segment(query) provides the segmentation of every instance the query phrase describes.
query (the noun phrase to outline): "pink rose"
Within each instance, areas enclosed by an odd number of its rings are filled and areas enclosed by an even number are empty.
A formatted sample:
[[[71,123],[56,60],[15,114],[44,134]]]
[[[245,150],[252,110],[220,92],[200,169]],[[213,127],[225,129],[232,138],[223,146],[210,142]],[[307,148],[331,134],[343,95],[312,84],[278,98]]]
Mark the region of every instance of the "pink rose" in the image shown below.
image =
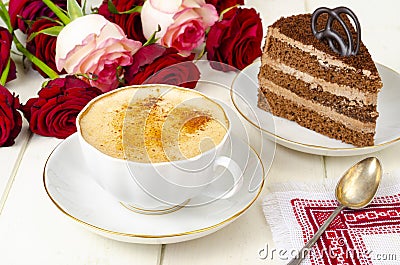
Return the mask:
[[[156,37],[160,38],[158,42],[163,45],[169,47],[173,47],[183,54],[188,55],[197,47],[204,42],[206,30],[218,20],[218,15],[214,6],[210,4],[206,4],[204,0],[176,0],[172,1],[158,0],[149,0],[144,3],[141,14],[144,36],[148,39],[157,29],[159,24],[162,30],[157,33]]]
[[[82,74],[88,77],[91,85],[99,88],[104,92],[114,89],[118,87],[120,78],[123,74],[121,66],[126,66],[132,64],[132,57],[142,45],[140,42],[128,39],[121,28],[117,25],[109,21],[102,16],[97,14],[92,14],[77,18],[65,26],[58,36],[56,46],[56,65],[59,72],[63,69],[70,74]]]

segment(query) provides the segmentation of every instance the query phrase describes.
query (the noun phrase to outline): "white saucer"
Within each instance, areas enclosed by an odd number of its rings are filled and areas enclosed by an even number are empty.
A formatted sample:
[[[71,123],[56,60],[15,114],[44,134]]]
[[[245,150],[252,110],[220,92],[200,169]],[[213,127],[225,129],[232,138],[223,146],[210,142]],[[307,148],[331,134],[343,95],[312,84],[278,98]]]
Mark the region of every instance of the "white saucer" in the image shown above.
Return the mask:
[[[273,115],[257,107],[258,91],[258,79],[257,77],[261,63],[259,59],[240,72],[233,82],[231,90],[231,98],[238,112],[251,124],[262,131],[266,137],[286,147],[303,152],[320,155],[341,156],[346,156],[366,154],[378,151],[400,140],[400,119],[398,118],[400,111],[400,75],[394,71],[380,64],[376,64],[378,70],[381,76],[384,86],[378,97],[378,109],[379,115],[377,122],[375,141],[375,145],[367,147],[358,147],[330,138],[301,126],[296,123]]]
[[[88,168],[84,164],[77,135],[73,134],[56,147],[49,157],[46,163],[43,176],[44,186],[48,195],[57,208],[68,217],[92,231],[109,238],[120,241],[135,243],[160,244],[173,243],[194,239],[213,233],[235,220],[251,206],[260,194],[263,186],[265,173],[261,160],[251,147],[237,137],[232,136],[232,146],[234,146],[233,159],[242,167],[244,182],[240,191],[231,198],[223,200],[217,200],[205,205],[189,207],[184,207],[172,213],[161,215],[148,215],[136,213],[129,210],[109,195],[91,179]]]

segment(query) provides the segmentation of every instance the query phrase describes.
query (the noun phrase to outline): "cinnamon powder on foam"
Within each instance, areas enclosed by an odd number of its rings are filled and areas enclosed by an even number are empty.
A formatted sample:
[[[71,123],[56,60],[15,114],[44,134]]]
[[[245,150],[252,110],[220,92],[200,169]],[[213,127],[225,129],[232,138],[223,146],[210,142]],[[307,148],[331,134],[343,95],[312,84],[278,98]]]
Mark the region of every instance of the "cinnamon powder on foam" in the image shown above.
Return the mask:
[[[109,119],[104,126],[93,126],[97,131],[83,137],[102,152],[114,157],[122,159],[126,159],[139,162],[161,162],[185,159],[196,156],[205,151],[210,149],[219,143],[223,138],[226,133],[226,127],[205,111],[190,109],[186,107],[176,107],[167,101],[165,101],[161,98],[154,98],[150,97],[142,101],[135,102],[129,105],[124,104],[110,111],[104,116],[98,118]],[[87,139],[95,137],[96,138],[96,134],[103,134],[102,139]]]

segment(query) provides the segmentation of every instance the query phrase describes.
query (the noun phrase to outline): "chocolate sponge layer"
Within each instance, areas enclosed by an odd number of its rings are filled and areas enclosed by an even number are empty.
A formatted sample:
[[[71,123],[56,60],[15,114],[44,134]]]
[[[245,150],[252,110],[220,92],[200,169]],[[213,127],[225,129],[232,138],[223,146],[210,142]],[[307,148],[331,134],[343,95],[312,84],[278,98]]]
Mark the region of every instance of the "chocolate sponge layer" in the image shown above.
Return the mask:
[[[267,93],[259,93],[258,107],[262,109],[270,112],[275,115],[295,122],[302,126],[334,139],[340,140],[346,143],[352,144],[356,146],[370,146],[374,144],[374,133],[364,133],[352,130],[340,123],[334,121],[328,117],[323,116],[316,112],[299,105],[283,97],[270,92]]]
[[[294,93],[300,97],[333,109],[337,112],[363,122],[375,122],[378,116],[376,109],[376,105],[363,105],[342,96],[338,96],[322,90],[321,86],[311,87],[311,84],[298,79],[293,76],[274,69],[268,65],[263,65],[260,76],[259,75],[261,85],[264,78]]]
[[[317,57],[301,50],[287,43],[281,41],[273,37],[271,37],[267,48],[268,56],[274,60],[289,66],[303,72],[324,80],[331,83],[336,83],[339,85],[345,85],[353,87],[364,92],[376,93],[382,86],[380,78],[374,79],[370,79],[360,71],[341,68],[333,66],[325,67],[320,64]]]

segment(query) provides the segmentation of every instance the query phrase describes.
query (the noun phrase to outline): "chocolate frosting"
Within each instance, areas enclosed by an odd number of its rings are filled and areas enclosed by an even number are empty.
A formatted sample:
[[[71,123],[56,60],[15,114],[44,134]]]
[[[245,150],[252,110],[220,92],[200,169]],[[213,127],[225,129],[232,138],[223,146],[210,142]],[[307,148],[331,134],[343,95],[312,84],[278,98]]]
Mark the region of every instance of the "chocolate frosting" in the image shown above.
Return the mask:
[[[360,45],[360,49],[357,55],[344,57],[332,51],[325,40],[321,41],[315,38],[311,29],[311,14],[303,14],[286,17],[282,17],[270,26],[273,28],[277,28],[283,34],[306,45],[311,45],[317,49],[330,55],[334,58],[340,60],[349,65],[361,70],[363,69],[371,71],[372,75],[378,75],[378,73],[374,63],[367,49],[361,39]],[[328,20],[328,16],[325,12],[318,20],[317,30],[321,30]],[[343,29],[336,20],[333,23],[333,29],[341,34],[345,34]],[[341,16],[347,24],[351,24],[350,21],[344,13]],[[349,28],[352,33],[354,39],[356,35],[354,27]]]

